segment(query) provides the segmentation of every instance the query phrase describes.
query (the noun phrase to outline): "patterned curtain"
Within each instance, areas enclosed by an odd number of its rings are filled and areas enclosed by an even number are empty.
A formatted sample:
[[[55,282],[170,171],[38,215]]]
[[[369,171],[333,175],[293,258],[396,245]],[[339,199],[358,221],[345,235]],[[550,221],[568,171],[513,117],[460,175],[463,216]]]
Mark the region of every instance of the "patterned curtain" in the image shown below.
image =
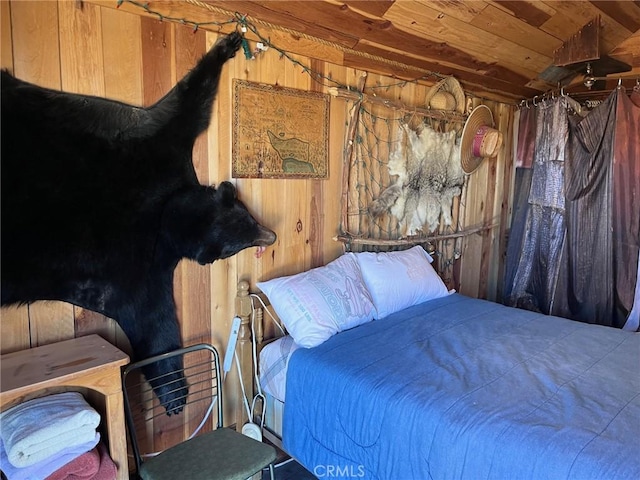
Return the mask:
[[[638,270],[640,263],[640,87],[636,87],[629,98],[622,93],[618,95],[614,149],[613,200],[613,222],[614,270],[616,285],[616,311],[618,324],[628,314],[625,328],[640,331],[640,281],[638,281]]]
[[[510,277],[511,285],[506,285],[504,304],[549,314],[554,298],[565,233],[564,214],[564,176],[565,146],[567,142],[568,128],[567,111],[563,98],[558,98],[551,101],[544,102],[537,107],[537,114],[530,185],[526,206],[518,209],[519,219],[514,218],[511,231],[517,234],[509,240],[509,250],[512,258],[507,257],[507,273],[506,277]],[[521,116],[520,126],[530,132],[531,118]],[[528,183],[527,172],[523,169],[520,180],[520,187],[526,188]],[[531,149],[523,147],[523,153]],[[519,131],[523,137],[526,132]]]
[[[563,98],[539,107],[530,189],[526,207],[516,200],[524,195],[517,190],[512,229],[507,255],[504,303],[587,322],[619,327],[629,322],[628,328],[637,330],[639,321],[630,315],[638,291],[637,284],[640,243],[640,134],[640,92],[635,92],[630,98],[621,90],[616,90],[600,105],[585,117],[567,116]],[[526,175],[516,173],[517,188],[527,189]],[[634,315],[640,315],[640,306],[636,304]]]

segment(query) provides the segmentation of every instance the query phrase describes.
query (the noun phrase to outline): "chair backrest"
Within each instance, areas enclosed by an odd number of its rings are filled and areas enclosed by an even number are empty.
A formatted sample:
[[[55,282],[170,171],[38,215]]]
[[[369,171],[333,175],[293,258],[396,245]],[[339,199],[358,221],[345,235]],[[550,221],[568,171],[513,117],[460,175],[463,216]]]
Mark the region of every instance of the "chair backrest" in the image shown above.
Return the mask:
[[[138,470],[146,457],[155,455],[162,451],[199,434],[222,427],[223,421],[222,379],[220,372],[219,354],[213,346],[203,343],[156,356],[130,364],[124,369],[122,379],[127,427],[136,464]],[[174,357],[181,357],[183,366],[178,372],[171,372],[155,378],[145,379],[141,370],[149,371],[149,366],[157,362],[162,362]],[[183,404],[180,413],[170,412],[161,404],[154,392],[160,390],[166,392],[176,392],[172,397],[172,401]],[[184,387],[183,378],[188,384],[188,395]]]

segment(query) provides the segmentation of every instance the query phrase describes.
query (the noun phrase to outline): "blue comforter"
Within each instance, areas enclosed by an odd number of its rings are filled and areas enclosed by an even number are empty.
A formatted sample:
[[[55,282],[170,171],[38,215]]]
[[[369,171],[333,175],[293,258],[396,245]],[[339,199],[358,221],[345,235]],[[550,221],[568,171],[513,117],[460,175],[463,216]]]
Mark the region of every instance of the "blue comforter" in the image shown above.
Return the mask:
[[[541,315],[455,294],[405,310],[341,333],[314,349],[299,349],[293,354],[288,367],[283,433],[284,448],[319,478],[359,478],[392,480],[465,478],[472,479],[640,479],[640,334]]]

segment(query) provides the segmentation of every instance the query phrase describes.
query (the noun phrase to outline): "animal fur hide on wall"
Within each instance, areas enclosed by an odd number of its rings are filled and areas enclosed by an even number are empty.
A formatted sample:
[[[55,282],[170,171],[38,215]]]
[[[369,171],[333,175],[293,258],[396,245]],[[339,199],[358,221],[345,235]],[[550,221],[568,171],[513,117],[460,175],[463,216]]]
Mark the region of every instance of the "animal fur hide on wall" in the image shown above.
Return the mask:
[[[192,161],[193,142],[208,126],[223,66],[241,46],[242,37],[235,33],[222,38],[177,85],[153,106],[142,108],[105,99],[49,90],[27,83],[2,71],[1,146],[1,245],[2,305],[28,303],[40,300],[61,300],[98,312],[116,320],[128,337],[136,360],[171,351],[182,345],[173,293],[173,276],[176,265],[185,256],[203,265],[231,256],[248,247],[257,246],[259,254],[276,240],[276,234],[256,221],[238,198],[234,185],[223,181],[216,188],[199,184]],[[156,388],[153,378],[181,370],[181,361],[178,357],[152,365],[143,370],[168,412],[179,412],[186,400],[186,387],[181,373],[173,373],[177,387]]]
[[[389,176],[396,176],[392,182],[370,206],[370,213],[376,218],[388,211],[397,218],[403,236],[432,232],[438,228],[441,216],[444,224],[448,226],[452,224],[451,210],[453,198],[461,193],[461,188],[464,182],[464,173],[460,164],[460,147],[456,143],[456,130],[445,133],[439,133],[423,123],[417,132],[404,123],[398,128],[396,145],[391,153],[388,165]]]

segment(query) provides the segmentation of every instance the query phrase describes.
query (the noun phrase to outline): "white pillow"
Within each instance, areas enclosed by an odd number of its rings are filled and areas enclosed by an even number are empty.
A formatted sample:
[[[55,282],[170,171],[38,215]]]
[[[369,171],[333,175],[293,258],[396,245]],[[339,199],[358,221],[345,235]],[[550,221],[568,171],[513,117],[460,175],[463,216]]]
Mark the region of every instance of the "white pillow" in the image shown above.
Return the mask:
[[[365,283],[371,295],[378,314],[377,318],[383,318],[395,312],[429,300],[445,296],[449,294],[447,287],[430,264],[433,260],[429,254],[420,246],[415,246],[408,250],[378,253],[364,252],[356,254]]]
[[[375,309],[370,295],[365,286],[357,261],[352,253],[346,253],[329,264],[298,274],[257,283],[258,287],[265,293],[291,336],[298,345],[307,348],[319,345],[336,333],[372,320],[375,315]]]

